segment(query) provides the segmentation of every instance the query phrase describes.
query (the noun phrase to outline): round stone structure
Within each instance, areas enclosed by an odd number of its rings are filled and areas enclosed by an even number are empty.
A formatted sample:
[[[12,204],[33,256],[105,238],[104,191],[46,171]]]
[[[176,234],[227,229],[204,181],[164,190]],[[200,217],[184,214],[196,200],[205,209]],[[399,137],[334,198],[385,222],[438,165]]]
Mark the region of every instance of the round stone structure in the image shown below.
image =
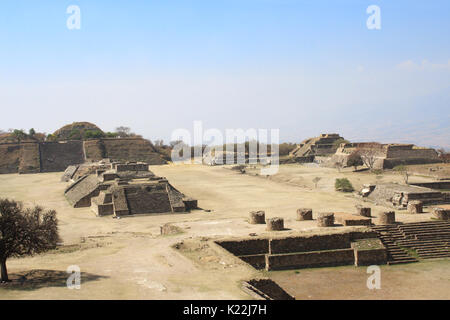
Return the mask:
[[[393,211],[390,211],[386,212],[381,212],[379,215],[379,224],[394,224],[395,222],[395,212]]]
[[[371,217],[371,208],[369,207],[356,207],[357,215],[367,217]]]
[[[270,218],[266,220],[267,227],[266,230],[269,231],[279,231],[284,230],[284,219],[279,217],[273,217],[275,218]]]
[[[407,207],[408,212],[415,214],[419,213],[423,213],[423,202],[421,201],[417,201],[418,200],[414,201],[409,201]]]
[[[432,212],[435,217],[440,220],[449,220],[449,214],[450,210],[446,210],[442,208],[433,208],[433,210]]]
[[[265,224],[265,211],[251,211],[249,215],[249,223],[252,224]]]
[[[321,213],[318,215],[317,222],[317,226],[320,227],[329,227],[334,225],[334,213],[330,213],[326,212],[325,213]]]
[[[297,210],[297,216],[296,220],[299,221],[312,220],[313,218],[313,212],[311,208],[300,208],[298,209]]]

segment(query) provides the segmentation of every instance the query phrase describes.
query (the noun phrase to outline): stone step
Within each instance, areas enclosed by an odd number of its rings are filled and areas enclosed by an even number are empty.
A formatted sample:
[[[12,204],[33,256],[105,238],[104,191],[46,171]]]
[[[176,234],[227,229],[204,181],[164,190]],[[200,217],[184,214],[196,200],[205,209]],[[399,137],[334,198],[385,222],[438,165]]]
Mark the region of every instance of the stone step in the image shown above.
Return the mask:
[[[424,249],[420,248],[416,250],[419,253],[424,253],[437,252],[450,253],[450,251],[446,248],[438,248]]]
[[[438,225],[450,225],[450,221],[425,221],[421,222],[412,222],[399,225],[399,226],[404,227],[417,226],[421,226]]]
[[[450,236],[444,237],[440,236],[442,237],[429,236],[421,235],[423,236],[418,236],[417,239],[420,240],[437,240],[446,241],[450,241]]]
[[[448,231],[448,228],[450,227],[444,227],[440,228],[434,227],[432,228],[416,228],[412,229],[408,228],[402,229],[400,230],[404,233],[411,233],[424,232],[441,231]]]
[[[392,265],[401,264],[410,263],[419,262],[415,259],[403,259],[405,260],[389,261],[387,263],[388,265]]]
[[[401,239],[403,240],[398,240],[398,242],[413,243],[425,243],[423,244],[432,243],[447,243],[446,241],[436,240],[427,240],[409,239]]]
[[[421,235],[425,234],[432,235],[437,235],[435,234],[444,235],[449,235],[450,233],[450,231],[447,229],[443,230],[420,230],[409,233],[407,234]]]
[[[393,254],[389,254],[390,257],[395,259],[402,258],[402,259],[405,258],[410,258],[412,257],[405,253],[399,254],[401,253],[395,253]]]
[[[435,228],[436,229],[444,229],[449,227],[449,225],[448,224],[430,225],[406,225],[406,224],[398,227],[399,230],[414,230]]]
[[[450,257],[450,253],[431,253],[427,254],[419,254],[419,257],[424,259],[437,258],[441,258]]]
[[[411,257],[410,255],[405,252],[388,252],[388,255],[394,257],[403,256],[407,257]]]

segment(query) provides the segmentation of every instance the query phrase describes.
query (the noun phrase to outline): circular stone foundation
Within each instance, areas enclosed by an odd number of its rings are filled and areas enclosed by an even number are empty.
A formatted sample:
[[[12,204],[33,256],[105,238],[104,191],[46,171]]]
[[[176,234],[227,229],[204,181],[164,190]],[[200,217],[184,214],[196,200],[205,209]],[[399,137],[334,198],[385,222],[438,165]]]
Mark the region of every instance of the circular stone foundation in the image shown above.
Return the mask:
[[[332,213],[321,213],[318,215],[317,222],[317,226],[320,227],[330,227],[334,225],[334,214]]]
[[[307,208],[299,208],[301,209],[297,209],[297,221],[311,220],[313,219],[312,210],[313,209]]]
[[[442,208],[434,208],[432,213],[435,217],[436,218],[440,220],[448,220],[449,218],[449,210],[446,210]]]
[[[357,215],[367,217],[371,217],[371,208],[367,207],[358,207],[356,208],[357,212]]]
[[[407,207],[408,212],[415,214],[419,213],[423,213],[423,202],[419,201],[409,201]]]
[[[252,224],[265,224],[265,211],[251,211],[249,215],[249,223]]]
[[[394,224],[395,222],[395,213],[394,211],[391,211],[387,212],[381,212],[379,215],[379,224]]]
[[[276,218],[271,218],[266,220],[267,227],[267,231],[279,231],[284,230],[284,220],[283,218],[275,217]]]

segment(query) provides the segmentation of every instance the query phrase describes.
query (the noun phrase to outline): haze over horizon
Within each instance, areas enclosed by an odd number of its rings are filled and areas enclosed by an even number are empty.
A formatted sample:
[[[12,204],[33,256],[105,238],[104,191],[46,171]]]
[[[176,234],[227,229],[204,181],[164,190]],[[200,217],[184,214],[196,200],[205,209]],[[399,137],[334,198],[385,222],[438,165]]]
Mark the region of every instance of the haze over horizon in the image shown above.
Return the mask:
[[[0,5],[0,103],[2,111],[0,129],[20,128],[50,133],[66,124],[78,121],[89,121],[109,132],[122,125],[151,140],[162,139],[169,142],[172,131],[178,128],[193,129],[193,121],[200,120],[205,128],[280,129],[280,142],[299,142],[306,138],[329,132],[338,133],[348,140],[408,143],[450,149],[450,22],[447,17],[450,7],[449,1],[418,2],[402,1],[364,1],[348,0],[333,4],[326,1],[264,0],[230,1],[96,1],[74,0],[57,2],[48,0],[34,1],[3,1]],[[373,3],[381,8],[381,30],[368,30],[366,8]],[[66,26],[68,5],[78,5],[81,11],[81,30],[69,30]]]

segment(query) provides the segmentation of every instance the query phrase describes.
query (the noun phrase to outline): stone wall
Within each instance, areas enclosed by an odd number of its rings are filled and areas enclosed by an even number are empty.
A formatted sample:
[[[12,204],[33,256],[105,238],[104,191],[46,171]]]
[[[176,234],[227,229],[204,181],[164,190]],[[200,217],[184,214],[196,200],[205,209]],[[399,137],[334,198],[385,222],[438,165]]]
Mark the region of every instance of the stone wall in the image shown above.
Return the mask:
[[[102,140],[86,140],[88,141],[84,141],[84,150],[86,159],[94,161],[99,161],[103,159],[107,158],[107,155],[105,147]]]
[[[63,171],[70,165],[81,164],[87,160],[98,161],[105,158],[122,161],[139,161],[146,162],[151,165],[165,164],[166,162],[156,150],[150,141],[140,138],[113,138],[109,139],[99,139],[83,141],[76,140],[61,142],[34,142],[12,143],[4,143],[0,144],[0,174],[13,173],[19,173],[56,172]]]
[[[84,158],[83,141],[75,141],[59,142],[46,142],[40,143],[39,149],[40,153],[41,165],[41,172],[53,172],[64,171],[69,165],[80,164],[84,162]]]
[[[437,182],[430,182],[414,183],[410,183],[410,185],[416,186],[429,188],[431,189],[446,190],[450,190],[450,181],[439,181]]]
[[[386,148],[386,159],[383,160],[382,165],[382,169],[391,169],[399,165],[406,165],[423,164],[438,163],[442,161],[439,158],[438,154],[434,149],[422,148],[417,148],[412,145],[387,145]]]
[[[415,148],[411,145],[404,146],[387,146],[386,158],[391,159],[399,158],[406,159],[416,159],[418,158],[439,160],[438,153],[434,149],[420,148]]]
[[[22,174],[29,173],[38,173],[41,171],[40,158],[40,147],[38,143],[26,143],[22,145],[22,149],[19,167],[18,172]]]
[[[354,249],[355,257],[355,265],[358,266],[376,265],[381,264],[387,264],[387,252],[386,248],[383,244],[380,239],[362,239],[352,243],[352,248]]]
[[[235,239],[237,240],[221,241],[217,241],[216,243],[228,251],[237,256],[265,254],[269,252],[269,239]]]
[[[338,249],[350,248],[350,234],[332,234],[330,235],[318,235],[307,237],[290,237],[278,239],[271,239],[269,242],[269,254],[280,254],[294,252],[302,252],[315,251],[327,249],[327,250]]]
[[[266,271],[277,270],[281,270],[299,268],[332,266],[349,265],[353,265],[355,260],[354,251],[351,247],[346,249],[326,250],[300,253],[280,254],[272,254],[266,255]]]
[[[0,144],[0,174],[17,173],[19,169],[20,162],[22,150],[21,152],[21,145],[17,144]]]
[[[144,139],[138,138],[124,138],[122,139],[103,139],[103,143],[105,148],[106,157],[114,160],[123,161],[138,161],[145,162],[151,165],[156,165],[165,163],[160,154],[157,153],[150,141]]]
[[[356,250],[361,250],[360,259],[360,263],[365,263],[368,261],[378,261],[383,262],[382,256],[385,249],[377,238],[377,233],[373,231],[352,231],[330,234],[325,234],[271,238],[247,239],[219,240],[215,242],[245,262],[257,269],[277,270],[282,269],[312,267],[344,265],[351,265],[356,263],[355,258]],[[369,252],[372,247],[366,248],[362,244],[370,243],[374,250],[379,250],[374,253]],[[357,247],[352,245],[357,242]]]
[[[168,193],[164,185],[156,185],[152,186],[139,187],[141,186],[126,187],[125,190],[128,206],[129,214],[156,213],[172,212],[172,207],[171,209]]]
[[[253,279],[246,282],[244,282],[243,289],[246,292],[257,299],[270,300],[295,300],[295,298],[284,290],[275,282],[269,279]]]

